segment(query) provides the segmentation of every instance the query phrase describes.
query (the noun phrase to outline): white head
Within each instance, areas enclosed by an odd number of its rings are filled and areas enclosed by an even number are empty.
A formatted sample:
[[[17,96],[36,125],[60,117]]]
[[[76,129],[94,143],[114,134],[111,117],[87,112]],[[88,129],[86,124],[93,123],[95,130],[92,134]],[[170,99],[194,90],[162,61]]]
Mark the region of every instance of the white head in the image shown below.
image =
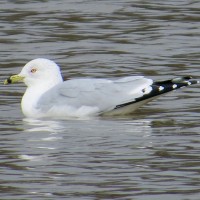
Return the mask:
[[[62,82],[62,77],[60,71],[60,69],[56,63],[50,60],[42,58],[38,58],[31,61],[26,64],[19,75],[23,77],[24,77],[24,83],[28,86],[37,84],[41,84],[40,85],[45,83],[50,85],[60,83],[58,82]]]
[[[48,85],[50,87],[55,85],[63,81],[60,71],[59,66],[54,62],[50,60],[42,58],[37,58],[39,59],[35,59],[27,63],[23,68],[21,72],[17,75],[11,76],[8,80],[7,78],[7,83],[12,83],[19,82],[23,81],[28,87],[37,86],[44,86]]]
[[[60,71],[60,70],[57,64],[50,60],[41,58],[39,58],[31,61],[26,64],[23,68],[21,72],[17,75],[10,76],[7,80],[5,80],[4,84],[9,84],[19,82],[24,82],[28,87],[22,99],[22,100],[21,104],[23,113],[27,116],[32,117],[37,116],[35,115],[40,116],[40,112],[37,107],[37,104],[40,98],[44,93],[63,81]]]

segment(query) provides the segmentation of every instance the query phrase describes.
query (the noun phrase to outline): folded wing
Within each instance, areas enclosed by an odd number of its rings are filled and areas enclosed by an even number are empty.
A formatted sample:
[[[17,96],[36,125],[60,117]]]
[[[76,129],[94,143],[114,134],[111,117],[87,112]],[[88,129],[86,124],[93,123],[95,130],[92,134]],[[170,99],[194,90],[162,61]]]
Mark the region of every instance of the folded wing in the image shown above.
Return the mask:
[[[137,99],[151,92],[152,88],[151,86],[153,82],[151,79],[148,79],[141,76],[137,76],[135,77],[130,77],[122,78],[117,80],[99,79],[79,79],[66,81],[49,90],[49,91],[42,95],[38,103],[38,108],[46,111],[50,109],[56,105],[65,109],[66,106],[75,109],[73,110],[79,109],[83,107],[91,108],[95,108],[95,110],[98,114],[110,111],[114,109],[119,105],[124,104],[128,102],[133,102]]]
[[[70,115],[74,114],[76,116],[93,114],[97,115],[101,114],[110,115],[127,114],[132,112],[144,104],[166,93],[186,86],[198,83],[199,82],[195,80],[191,80],[191,77],[184,77],[176,78],[169,80],[154,82],[150,79],[145,78],[141,76],[137,76],[135,77],[130,77],[122,78],[117,80],[99,79],[79,79],[66,81],[62,83],[51,89],[42,96],[39,101],[37,107],[42,110],[46,112],[49,110],[53,109],[61,113],[62,112],[67,115],[68,115],[70,111]]]

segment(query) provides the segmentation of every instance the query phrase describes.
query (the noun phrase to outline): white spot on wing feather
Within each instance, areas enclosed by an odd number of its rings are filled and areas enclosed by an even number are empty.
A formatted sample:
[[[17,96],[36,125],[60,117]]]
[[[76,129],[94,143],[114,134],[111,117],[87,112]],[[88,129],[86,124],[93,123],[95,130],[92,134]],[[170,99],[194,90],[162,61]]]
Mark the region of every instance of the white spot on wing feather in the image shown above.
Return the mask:
[[[163,88],[165,87],[161,86],[159,87],[159,91],[161,91],[165,89]]]
[[[177,88],[177,84],[173,84],[172,88],[174,89]]]

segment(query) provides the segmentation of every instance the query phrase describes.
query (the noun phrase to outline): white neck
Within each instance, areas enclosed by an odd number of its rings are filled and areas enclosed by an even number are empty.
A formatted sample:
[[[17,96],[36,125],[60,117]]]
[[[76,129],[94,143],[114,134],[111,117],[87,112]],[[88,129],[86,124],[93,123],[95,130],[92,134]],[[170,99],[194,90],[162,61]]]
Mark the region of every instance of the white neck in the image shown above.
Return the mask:
[[[22,99],[21,104],[22,112],[23,112],[25,116],[30,117],[42,117],[40,111],[38,107],[37,109],[37,105],[38,101],[43,94],[56,85],[63,81],[59,81],[58,83],[53,82],[46,84],[48,83],[42,84],[37,84],[33,86],[29,86],[26,90]]]

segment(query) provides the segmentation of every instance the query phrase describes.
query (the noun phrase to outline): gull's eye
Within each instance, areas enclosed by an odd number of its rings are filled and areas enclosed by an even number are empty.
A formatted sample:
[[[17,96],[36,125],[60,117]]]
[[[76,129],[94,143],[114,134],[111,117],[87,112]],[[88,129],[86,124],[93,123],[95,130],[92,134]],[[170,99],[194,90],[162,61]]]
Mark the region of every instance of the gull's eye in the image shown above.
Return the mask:
[[[36,68],[32,68],[31,71],[31,73],[34,73],[38,70]]]

